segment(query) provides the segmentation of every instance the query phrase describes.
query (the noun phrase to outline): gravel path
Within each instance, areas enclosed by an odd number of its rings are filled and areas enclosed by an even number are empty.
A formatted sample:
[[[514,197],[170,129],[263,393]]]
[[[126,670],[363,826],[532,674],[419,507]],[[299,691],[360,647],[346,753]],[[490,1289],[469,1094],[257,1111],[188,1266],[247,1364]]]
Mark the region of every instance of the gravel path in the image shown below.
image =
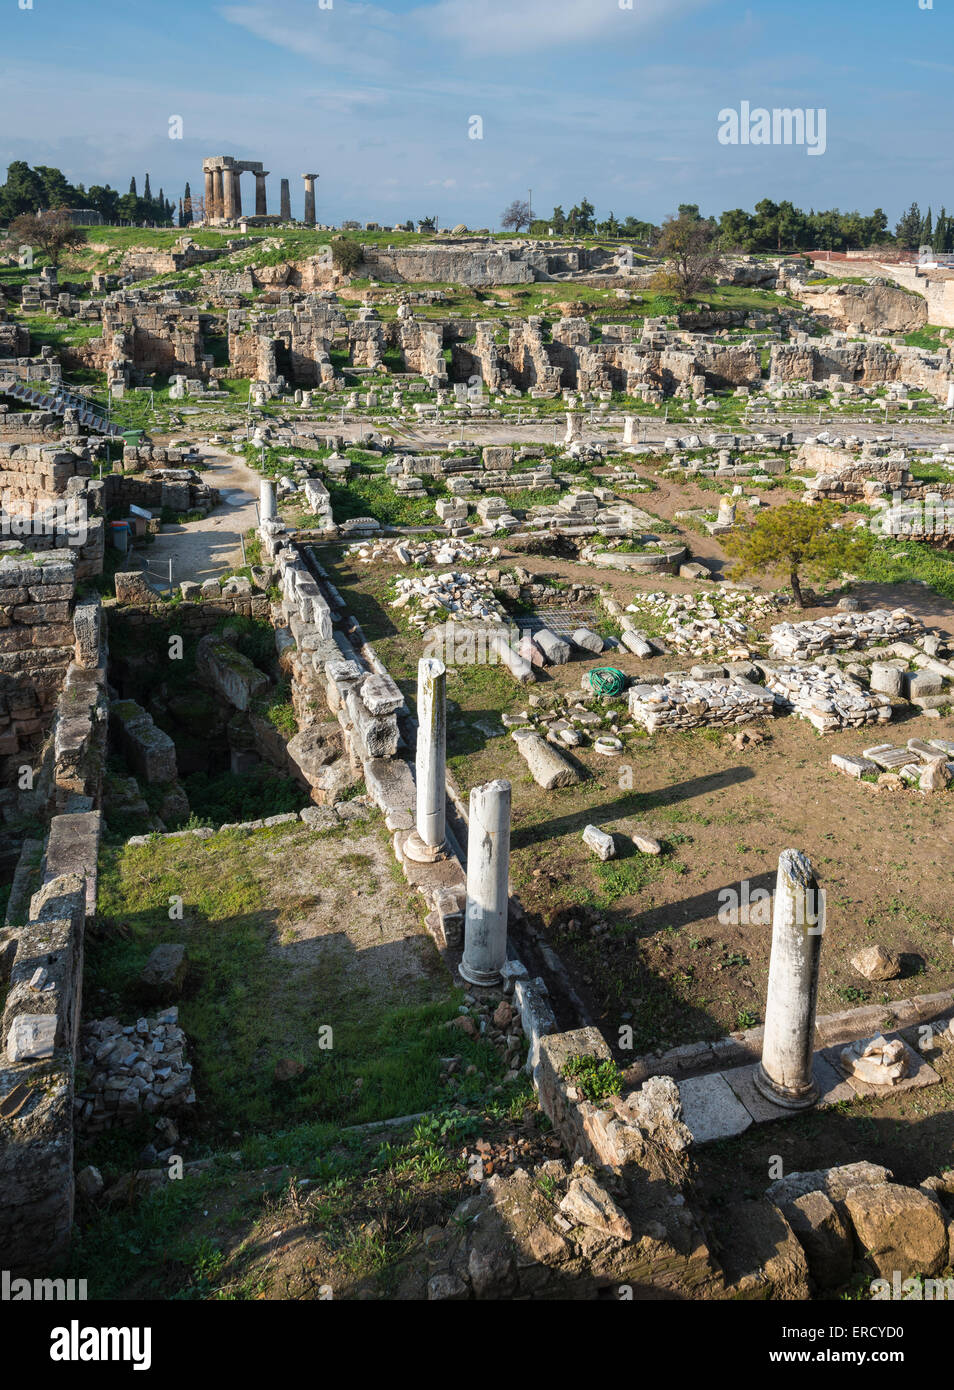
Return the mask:
[[[151,585],[160,590],[166,589],[169,563],[171,558],[173,586],[187,580],[200,581],[219,576],[242,564],[241,536],[257,524],[257,501],[259,490],[259,479],[242,458],[205,446],[200,471],[202,479],[222,492],[222,501],[206,518],[181,525],[166,525],[146,553],[147,576]]]

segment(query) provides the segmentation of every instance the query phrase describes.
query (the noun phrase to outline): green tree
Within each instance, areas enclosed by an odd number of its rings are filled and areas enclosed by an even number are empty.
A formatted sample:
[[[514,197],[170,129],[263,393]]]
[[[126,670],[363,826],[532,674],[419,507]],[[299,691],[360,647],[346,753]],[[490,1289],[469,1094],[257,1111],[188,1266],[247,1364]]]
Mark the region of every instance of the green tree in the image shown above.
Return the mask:
[[[43,206],[52,209],[67,206],[75,206],[77,202],[77,190],[72,186],[59,169],[47,166],[36,166],[35,171],[43,184]]]
[[[0,219],[9,220],[23,213],[37,211],[43,205],[45,198],[43,183],[38,173],[24,161],[12,161],[8,167],[6,183],[0,189]]]
[[[908,210],[902,216],[896,227],[896,236],[899,245],[906,249],[916,250],[920,242],[922,220],[920,210],[917,202],[913,202]]]
[[[54,267],[58,265],[62,251],[69,248],[76,248],[86,243],[85,233],[79,228],[73,226],[65,209],[50,209],[35,213],[25,213],[11,221],[10,232],[13,237],[40,249]]]
[[[332,240],[331,247],[332,261],[336,268],[343,274],[352,274],[363,261],[363,253],[361,245],[357,242],[347,238],[339,237]]]
[[[801,582],[806,579],[821,582],[836,578],[843,572],[857,569],[862,565],[870,547],[870,537],[866,531],[837,526],[845,514],[833,503],[808,504],[801,501],[790,502],[760,511],[752,523],[727,535],[723,544],[734,561],[733,576],[784,573],[790,583],[797,607],[806,607]]]
[[[757,238],[754,217],[743,209],[733,209],[722,213],[719,224],[720,242],[727,251],[750,252],[756,249]]]
[[[564,232],[566,228],[566,216],[562,207],[558,205],[554,207],[550,222],[555,234],[560,234]]]
[[[652,288],[662,294],[678,294],[684,299],[690,299],[719,272],[722,266],[722,258],[718,246],[716,225],[708,220],[696,218],[690,209],[685,209],[677,216],[664,219],[655,251],[667,260],[666,269],[653,278]]]
[[[108,185],[102,186],[94,185],[87,191],[86,204],[91,208],[99,212],[107,224],[114,224],[118,219],[118,204],[120,200],[118,192]]]

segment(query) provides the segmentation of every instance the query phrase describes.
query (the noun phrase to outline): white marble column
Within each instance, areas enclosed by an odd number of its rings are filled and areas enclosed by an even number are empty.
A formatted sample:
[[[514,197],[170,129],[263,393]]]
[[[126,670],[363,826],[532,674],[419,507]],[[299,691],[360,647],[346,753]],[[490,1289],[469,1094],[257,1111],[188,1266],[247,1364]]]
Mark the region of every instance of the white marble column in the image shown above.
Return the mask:
[[[445,763],[446,751],[446,667],[437,658],[424,658],[418,663],[418,734],[416,760],[417,778],[416,828],[424,844],[439,849],[444,845],[445,835],[446,777]]]
[[[275,488],[273,482],[267,478],[261,478],[260,487],[259,524],[263,524],[267,521],[272,521],[276,519],[276,507]]]
[[[470,793],[464,950],[459,972],[467,982],[477,985],[493,985],[499,982],[506,955],[508,908],[511,797],[511,783],[498,779],[472,789]]]
[[[812,1074],[812,1068],[820,951],[824,921],[823,899],[809,858],[798,850],[786,849],[780,854],[773,908],[773,931],[766,1008],[762,1060],[754,1075],[755,1085],[765,1097],[784,1108],[808,1108],[816,1102],[818,1093]]]

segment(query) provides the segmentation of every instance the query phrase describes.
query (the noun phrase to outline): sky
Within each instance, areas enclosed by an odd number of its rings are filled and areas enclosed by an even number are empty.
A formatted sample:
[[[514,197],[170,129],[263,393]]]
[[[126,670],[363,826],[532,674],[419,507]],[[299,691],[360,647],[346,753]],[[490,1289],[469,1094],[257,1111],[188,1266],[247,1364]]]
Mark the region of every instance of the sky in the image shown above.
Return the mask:
[[[220,153],[265,163],[270,211],[278,212],[279,178],[290,178],[293,215],[303,214],[303,172],[318,171],[318,220],[392,223],[436,214],[440,226],[497,227],[506,204],[532,190],[533,211],[541,216],[589,198],[601,219],[611,212],[657,222],[683,202],[697,202],[706,216],[771,197],[806,208],[885,209],[892,225],[911,202],[954,210],[954,0],[768,0],[755,6],[730,0],[144,0],[0,0],[0,173],[13,158],[60,167],[71,181],[128,189],[131,175],[177,200],[189,179],[193,193],[202,193],[202,158]],[[825,153],[811,155],[805,145],[719,143],[720,115],[743,104],[825,112]],[[243,206],[254,208],[254,182],[244,175]],[[170,139],[170,122],[181,117],[181,138]]]

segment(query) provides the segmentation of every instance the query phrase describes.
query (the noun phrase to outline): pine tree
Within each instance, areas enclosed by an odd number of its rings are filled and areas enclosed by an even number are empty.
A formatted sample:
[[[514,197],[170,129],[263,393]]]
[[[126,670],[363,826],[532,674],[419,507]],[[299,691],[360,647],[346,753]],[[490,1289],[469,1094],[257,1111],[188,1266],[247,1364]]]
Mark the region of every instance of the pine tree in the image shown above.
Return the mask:
[[[932,245],[933,229],[932,209],[929,207],[921,227],[920,239],[920,243],[926,245]]]

